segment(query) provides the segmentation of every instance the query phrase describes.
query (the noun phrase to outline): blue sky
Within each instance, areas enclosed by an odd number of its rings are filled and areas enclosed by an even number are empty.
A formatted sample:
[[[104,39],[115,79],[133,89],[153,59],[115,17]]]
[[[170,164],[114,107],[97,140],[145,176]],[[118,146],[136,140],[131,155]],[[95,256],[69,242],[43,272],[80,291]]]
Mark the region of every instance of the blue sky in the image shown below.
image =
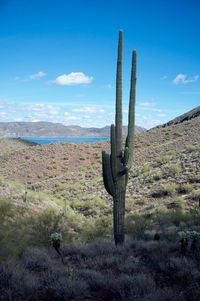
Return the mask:
[[[138,58],[136,124],[148,128],[167,121],[174,117],[187,111],[200,104],[200,28],[199,24],[200,4],[199,0],[125,0],[121,1],[89,0],[82,1],[52,0],[0,0],[0,121],[37,121],[42,120],[63,123],[69,125],[75,124],[85,126],[92,126],[101,127],[110,124],[114,119],[116,62],[118,30],[123,28],[124,34],[123,65],[123,94],[124,124],[127,124],[127,112],[129,93],[131,58],[132,49],[137,49]]]

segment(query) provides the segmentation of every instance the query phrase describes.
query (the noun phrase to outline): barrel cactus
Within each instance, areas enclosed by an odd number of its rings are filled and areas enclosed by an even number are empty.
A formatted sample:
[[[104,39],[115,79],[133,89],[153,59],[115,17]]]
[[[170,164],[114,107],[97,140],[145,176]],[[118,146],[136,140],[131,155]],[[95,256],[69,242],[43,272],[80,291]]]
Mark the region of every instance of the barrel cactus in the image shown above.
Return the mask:
[[[129,112],[128,121],[128,134],[126,138],[125,145],[123,145],[122,126],[122,55],[123,33],[121,30],[119,33],[117,66],[116,83],[116,104],[115,125],[111,124],[110,135],[111,153],[109,154],[104,151],[102,153],[103,180],[106,191],[113,197],[113,215],[114,235],[115,245],[123,244],[125,236],[124,231],[125,202],[126,189],[128,180],[128,174],[132,164],[134,143],[135,119],[135,99],[136,77],[136,52],[134,49],[132,56],[131,86],[130,89]]]

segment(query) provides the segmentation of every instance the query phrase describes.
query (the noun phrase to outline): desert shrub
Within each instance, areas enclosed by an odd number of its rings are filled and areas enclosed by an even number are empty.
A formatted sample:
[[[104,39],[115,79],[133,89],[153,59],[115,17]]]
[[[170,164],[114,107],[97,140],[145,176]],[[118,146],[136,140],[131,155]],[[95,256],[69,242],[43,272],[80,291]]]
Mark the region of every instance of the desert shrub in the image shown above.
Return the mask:
[[[125,230],[127,234],[131,237],[135,239],[144,237],[144,233],[147,228],[148,223],[148,219],[147,216],[138,214],[131,214],[127,216],[125,220]]]
[[[10,263],[5,263],[0,265],[0,300],[19,300],[17,301],[26,300],[30,300],[31,301],[38,300],[38,293],[39,283],[36,277],[33,275],[25,271],[22,266],[18,265],[13,265]]]
[[[159,272],[160,273],[162,269],[162,266],[166,264],[166,261],[171,251],[172,249],[173,251],[174,246],[175,245],[170,242],[165,240],[157,241],[146,241],[140,240],[142,241],[137,241],[135,244],[135,248],[137,252],[141,256],[146,259],[145,269],[147,266],[152,270],[157,273]]]
[[[5,220],[8,217],[12,215],[12,204],[10,199],[4,198],[0,198],[0,219],[2,223],[4,219]]]
[[[172,225],[179,226],[182,222],[191,227],[191,225],[199,225],[200,211],[198,210],[194,210],[190,212],[187,212],[179,210],[170,210],[166,211],[161,211],[156,213],[153,217],[154,222],[158,223],[158,224],[163,226]]]
[[[190,184],[191,183],[200,183],[200,173],[195,174],[197,175],[193,175],[189,177]]]
[[[95,291],[100,289],[105,286],[105,281],[107,281],[107,280],[103,274],[101,272],[92,270],[93,269],[84,269],[80,271],[80,274],[87,283],[92,291]]]
[[[172,195],[175,191],[176,192],[177,187],[178,187],[176,183],[170,182],[166,183],[164,183],[160,185],[161,186],[157,188],[151,192],[151,196],[155,198],[158,198],[163,197],[168,195]]]
[[[174,207],[176,210],[181,209],[182,209],[182,204],[183,206],[184,201],[183,197],[179,197],[181,196],[177,197],[174,199]]]
[[[160,155],[160,156],[156,158],[156,160],[159,164],[163,164],[169,162],[171,160],[172,156],[171,154],[165,153],[167,154]]]
[[[167,260],[166,264],[162,266],[163,270],[162,271],[168,278],[172,285],[174,283],[178,283],[183,287],[188,286],[189,284],[193,282],[198,281],[200,275],[197,269],[197,267],[195,263],[192,259],[184,257],[177,257],[173,256]]]
[[[155,171],[152,175],[152,179],[155,181],[157,181],[161,179],[162,179],[163,175],[163,172],[161,171]]]
[[[185,301],[187,300],[180,296],[180,291],[178,290],[176,291],[175,289],[167,288],[159,288],[157,289],[151,293],[147,294],[143,299],[132,299],[135,301]],[[133,301],[131,300],[126,300],[129,301]]]
[[[124,261],[124,257],[121,253],[121,256],[114,255],[110,254],[111,255],[105,255],[96,257],[95,260],[95,268],[99,270],[107,270],[116,269],[118,270],[119,263],[123,262]]]
[[[89,198],[86,200],[73,200],[70,205],[72,209],[77,210],[75,211],[81,212],[86,216],[92,216],[96,215],[102,210],[106,207],[105,201],[98,197],[91,197],[93,198]]]
[[[121,300],[126,300],[126,298],[131,298],[139,296],[141,297],[145,295],[150,292],[154,291],[155,289],[155,283],[151,276],[143,274],[138,274],[133,276],[129,276],[125,274],[121,274],[115,281],[113,288],[114,288],[116,293],[117,291],[119,296],[123,299]]]
[[[165,165],[164,169],[163,167],[163,172],[164,176],[169,177],[173,177],[177,174],[180,173],[180,167],[178,165],[174,164],[169,164],[171,165]]]
[[[121,273],[130,274],[132,274],[142,272],[142,268],[143,268],[139,259],[135,257],[131,256],[132,257],[128,257],[126,261],[118,264],[118,268]]]
[[[168,194],[166,195],[172,195],[175,191],[176,193],[177,185],[178,184],[171,182],[167,182],[169,183],[165,183],[161,184],[161,187],[163,190],[164,191]]]
[[[101,216],[95,219],[91,219],[86,222],[85,223],[83,228],[81,229],[80,234],[85,240],[90,241],[97,238],[104,238],[111,235],[112,231],[112,216],[110,215],[106,216]]]
[[[44,275],[43,280],[47,290],[45,294],[46,300],[75,300],[81,297],[83,301],[85,299],[84,298],[88,292],[88,286],[85,281],[81,280],[73,279],[69,276],[68,270],[63,267],[53,266],[52,268],[47,270]]]
[[[4,181],[3,177],[0,176],[0,186],[4,186]]]
[[[193,189],[192,185],[188,183],[182,183],[184,184],[179,184],[179,186],[177,188],[177,192],[180,193],[187,194],[185,193],[190,193]]]
[[[191,194],[191,199],[199,202],[200,204],[200,189],[196,190],[193,190]]]
[[[200,300],[200,286],[199,281],[193,281],[186,287],[185,287],[181,294],[181,297],[186,299],[183,300],[188,300],[193,301]]]
[[[67,229],[67,225],[65,225],[66,221],[64,216],[55,211],[51,209],[47,209],[34,219],[32,219],[31,224],[30,233],[33,238],[33,240],[32,244],[36,246],[48,246],[49,244],[49,238],[52,233],[56,232],[63,233],[65,236],[66,241],[67,240],[71,238],[68,234]]]
[[[62,250],[65,257],[70,256],[75,259],[83,259],[89,258],[93,259],[94,257],[98,258],[111,255],[115,256],[124,254],[125,251],[126,253],[126,245],[117,247],[117,249],[114,245],[113,241],[107,240],[109,241],[105,241],[101,239],[100,241],[94,241],[86,244],[82,243],[76,244],[64,245]]]
[[[165,196],[169,194],[167,192],[164,188],[163,190],[163,187],[159,187],[151,191],[150,195],[154,198],[160,198]]]
[[[141,171],[143,173],[141,174],[147,175],[151,172],[152,168],[148,165],[144,165]]]
[[[21,262],[25,269],[30,270],[28,271],[40,272],[46,270],[51,266],[52,262],[49,256],[46,251],[47,250],[42,249],[34,248],[33,249],[25,251],[22,255],[21,258]]]
[[[191,152],[200,151],[200,144],[194,144],[192,145],[187,148],[188,152]]]
[[[0,260],[4,260],[7,258],[17,258],[20,253],[29,245],[30,242],[29,229],[25,227],[27,226],[25,222],[20,218],[17,221],[13,219],[13,220],[8,223],[6,223],[0,227],[0,246],[1,244],[0,251]]]

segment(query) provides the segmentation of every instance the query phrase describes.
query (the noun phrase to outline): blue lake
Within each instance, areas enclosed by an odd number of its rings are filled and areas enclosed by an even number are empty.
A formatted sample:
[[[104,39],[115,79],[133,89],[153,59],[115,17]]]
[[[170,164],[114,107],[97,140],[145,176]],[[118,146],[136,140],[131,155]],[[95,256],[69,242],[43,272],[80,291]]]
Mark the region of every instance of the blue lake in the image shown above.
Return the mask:
[[[28,137],[22,136],[24,137],[20,137],[21,139],[33,142],[40,144],[47,144],[63,142],[74,143],[93,143],[103,141],[107,141],[110,139],[107,137]]]

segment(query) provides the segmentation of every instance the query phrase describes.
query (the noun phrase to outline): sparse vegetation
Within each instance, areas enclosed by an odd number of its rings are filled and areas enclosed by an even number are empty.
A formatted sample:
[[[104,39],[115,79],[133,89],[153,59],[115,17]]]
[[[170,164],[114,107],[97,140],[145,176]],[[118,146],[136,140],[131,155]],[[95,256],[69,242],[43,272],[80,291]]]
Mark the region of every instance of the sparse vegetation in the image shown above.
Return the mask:
[[[192,191],[191,195],[191,199],[195,201],[199,202],[199,207],[200,205],[200,189]]]
[[[175,177],[179,172],[180,174],[180,169],[178,165],[177,167],[177,164],[168,164],[170,165],[166,165],[163,169],[163,173],[165,177]]]
[[[112,241],[112,202],[104,190],[101,175],[101,166],[98,161],[102,149],[109,151],[109,143],[105,142],[89,145],[60,144],[45,146],[31,146],[15,141],[0,141],[0,165],[1,169],[0,188],[0,300],[24,300],[92,300],[183,301],[199,299],[199,263],[200,254],[198,233],[200,232],[199,189],[199,133],[199,117],[193,119],[190,124],[184,123],[162,129],[154,129],[135,137],[134,169],[130,170],[126,204],[125,227],[126,242],[124,246],[115,247]],[[63,257],[63,264],[58,253],[53,249],[49,239],[50,235],[55,232],[60,233],[63,239],[60,247]],[[182,248],[178,232],[189,232],[188,245]],[[6,160],[2,161],[2,155],[12,150],[12,155]],[[23,201],[27,178],[27,202]],[[85,152],[84,159],[79,161],[80,154]],[[173,135],[180,130],[183,135]],[[48,168],[54,159],[53,168]],[[25,171],[29,171],[27,177]]]

